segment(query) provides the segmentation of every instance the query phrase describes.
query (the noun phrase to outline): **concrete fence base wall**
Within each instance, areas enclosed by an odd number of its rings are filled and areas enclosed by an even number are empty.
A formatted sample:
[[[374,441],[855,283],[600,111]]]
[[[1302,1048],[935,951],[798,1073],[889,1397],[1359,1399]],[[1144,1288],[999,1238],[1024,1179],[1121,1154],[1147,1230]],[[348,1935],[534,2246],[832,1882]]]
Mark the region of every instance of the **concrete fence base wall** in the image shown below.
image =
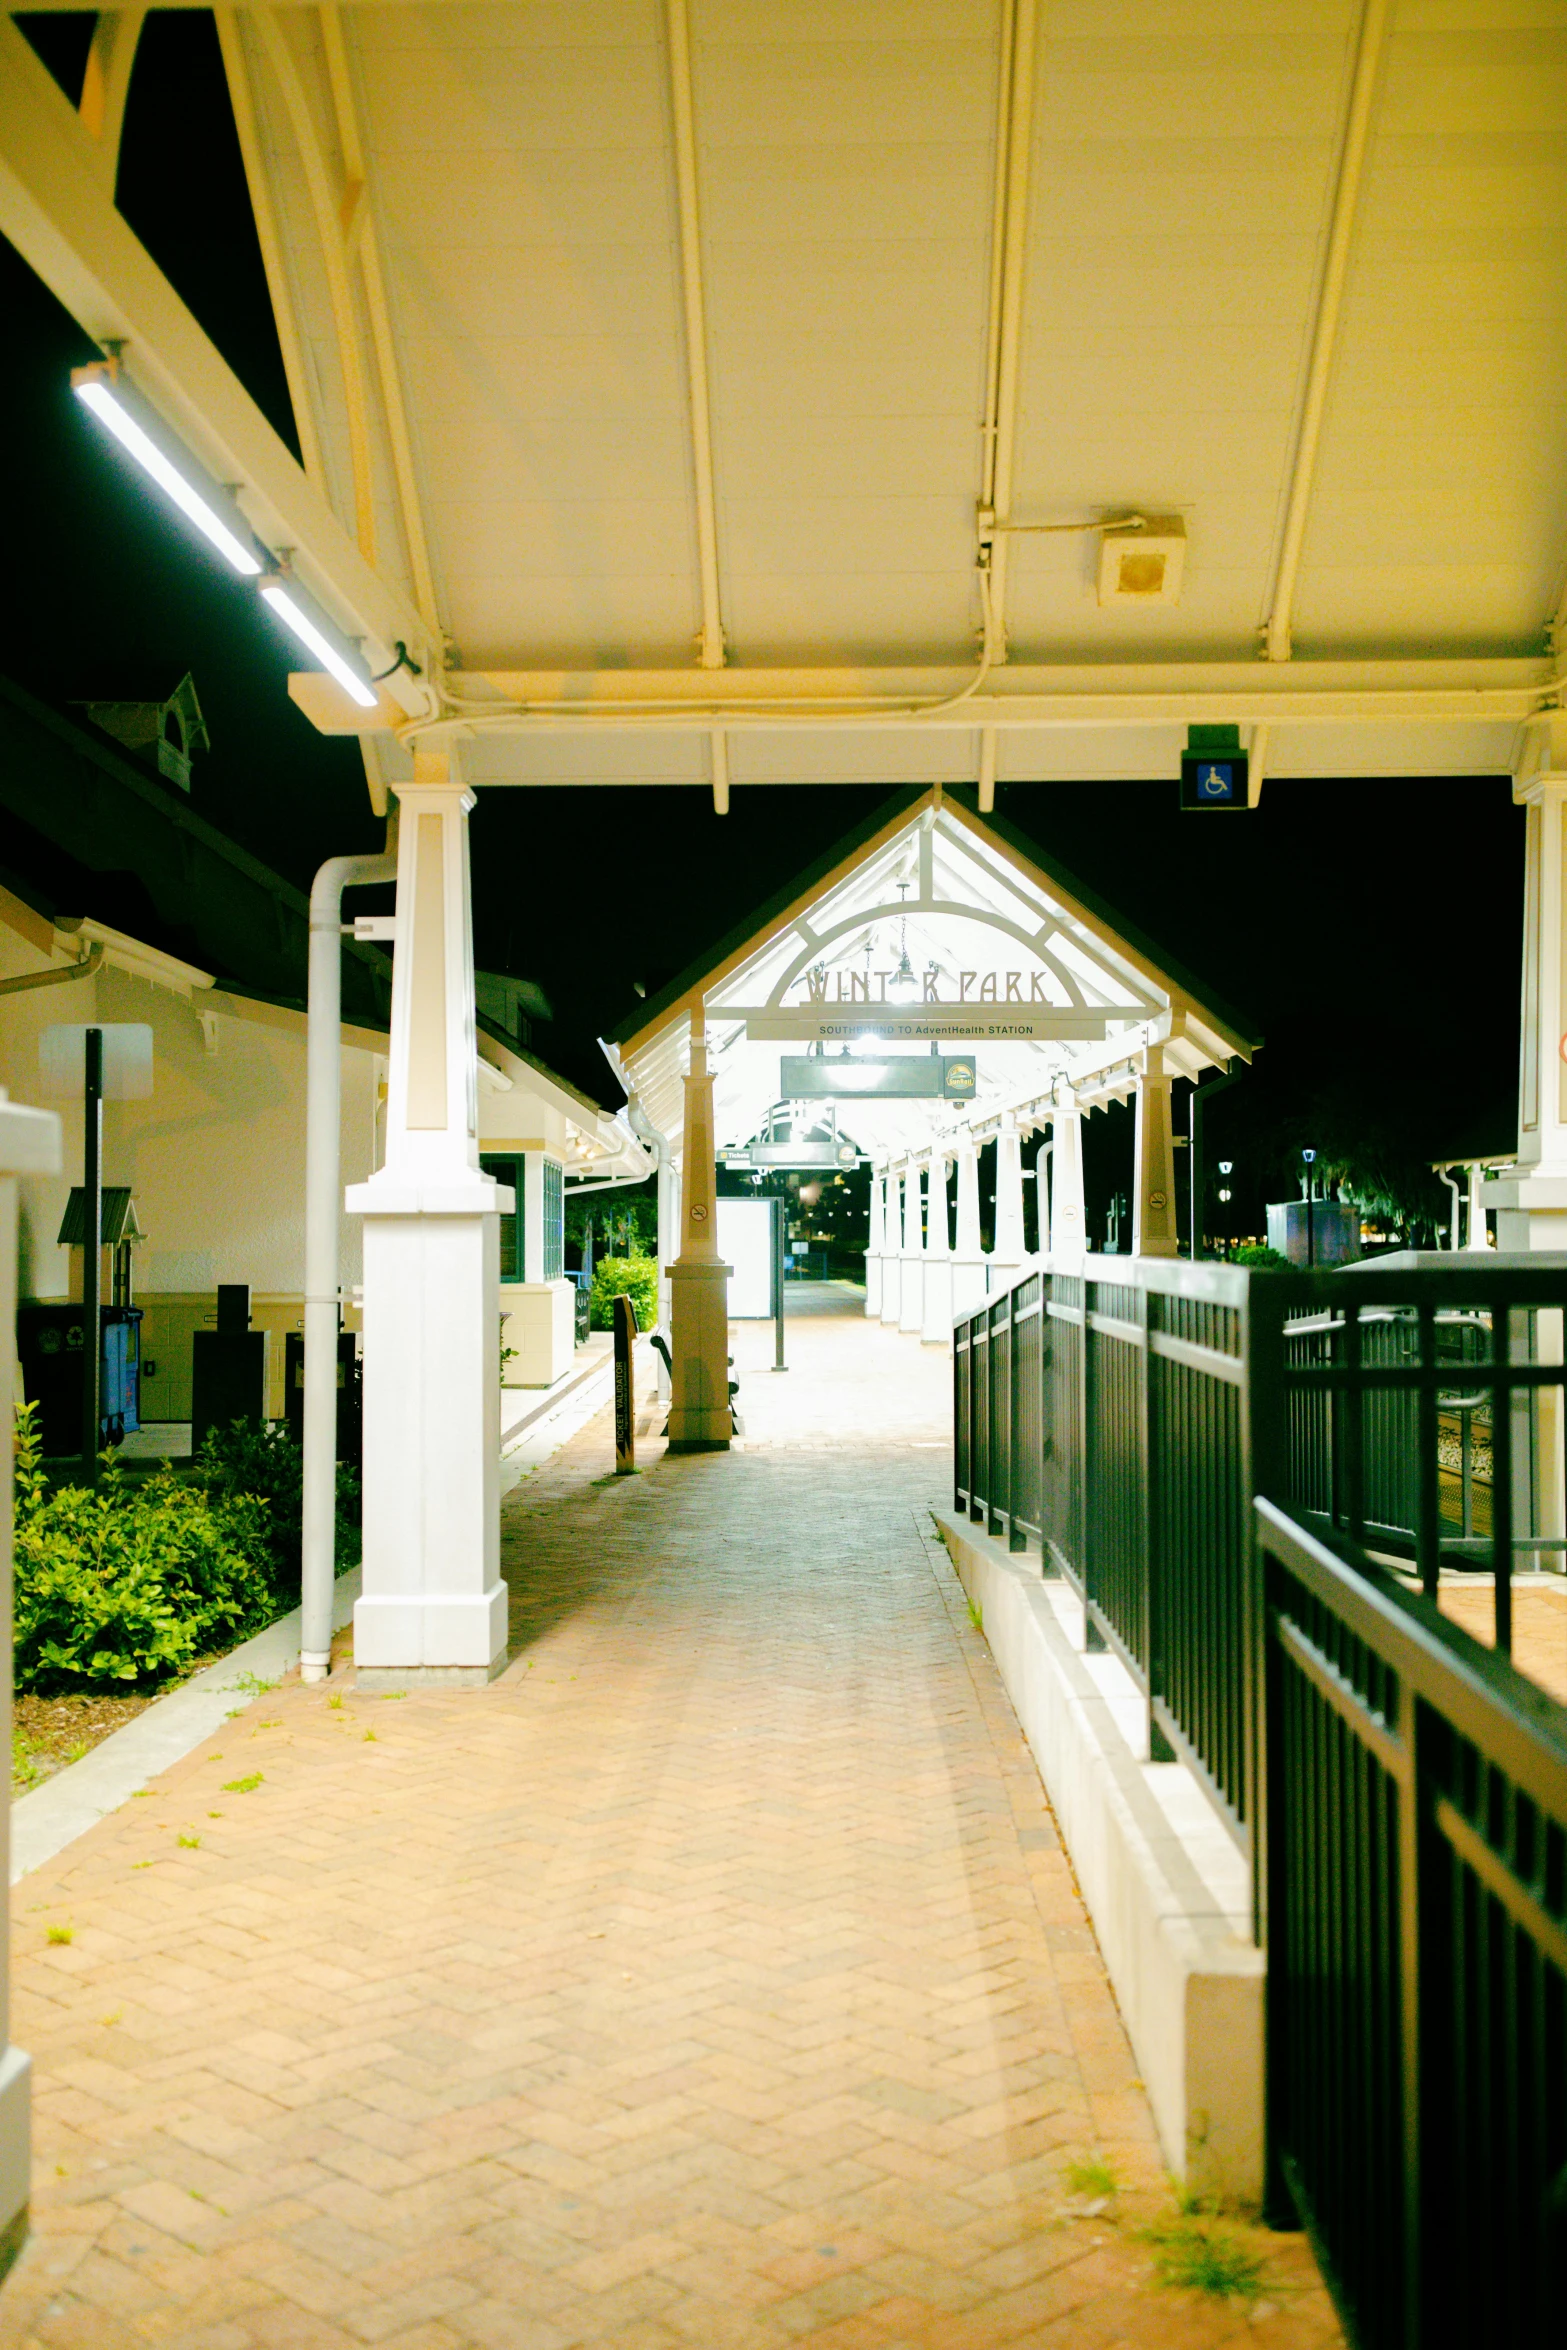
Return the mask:
[[[1036,1761],[1086,1901],[1151,2103],[1165,2158],[1174,2173],[1202,2192],[1242,2206],[1256,2205],[1262,2192],[1264,1958],[1247,1933],[1239,1855],[1215,1855],[1210,1813],[1181,1765],[1140,1762],[1116,1718],[1116,1707],[1069,1636],[1035,1555],[1019,1558],[954,1515],[936,1513],[936,1524],[981,1626]],[[1185,1836],[1177,1825],[1184,1802],[1194,1825]],[[1175,1773],[1185,1785],[1162,1787],[1155,1774]]]

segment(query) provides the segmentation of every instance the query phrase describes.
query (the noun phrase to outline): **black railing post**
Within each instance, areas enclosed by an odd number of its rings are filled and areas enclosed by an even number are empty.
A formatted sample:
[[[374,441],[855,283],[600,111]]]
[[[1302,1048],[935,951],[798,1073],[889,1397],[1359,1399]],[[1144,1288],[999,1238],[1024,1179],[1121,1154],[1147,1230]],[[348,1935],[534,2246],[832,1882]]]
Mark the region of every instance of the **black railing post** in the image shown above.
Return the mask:
[[[1050,1313],[1055,1275],[1047,1263],[1042,1263],[1039,1278],[1038,1348],[1039,1404],[1036,1457],[1039,1484],[1040,1558],[1042,1576],[1054,1576],[1057,1571],[1050,1538],[1051,1490],[1047,1480],[1054,1433],[1053,1353],[1055,1340]]]
[[[1260,1947],[1266,1945],[1269,1904],[1269,1739],[1273,1735],[1268,1718],[1266,1561],[1256,1534],[1255,1497],[1287,1499],[1289,1402],[1285,1336],[1288,1275],[1250,1274],[1242,1314],[1241,1347],[1243,1370],[1240,1421],[1243,1496],[1247,1522],[1243,1536],[1242,1570],[1247,1594],[1242,1652],[1243,1692],[1241,1816],[1251,1824],[1253,1935]]]
[[[1510,1375],[1512,1358],[1512,1313],[1498,1301],[1492,1305],[1492,1558],[1494,1585],[1494,1640],[1499,1651],[1509,1655],[1513,1641],[1511,1580],[1514,1531],[1514,1386]]]
[[[1398,1721],[1403,1764],[1398,1777],[1398,1891],[1403,2193],[1403,2296],[1405,2344],[1412,2350],[1427,2339],[1422,2329],[1423,2203],[1421,2187],[1421,1863],[1423,1840],[1419,1702],[1406,1674],[1398,1675]]]
[[[83,1340],[81,1446],[84,1483],[90,1486],[97,1482],[101,1429],[100,1393],[102,1353],[101,1310],[103,1075],[103,1030],[90,1024],[84,1035],[83,1266]]]
[[[1440,1585],[1441,1527],[1438,1445],[1439,1426],[1437,1381],[1439,1376],[1435,1308],[1423,1301],[1417,1306],[1416,1323],[1420,1382],[1417,1405],[1418,1457],[1417,1554],[1422,1590],[1434,1602]]]
[[[1138,1320],[1141,1328],[1142,1359],[1139,1422],[1140,1469],[1143,1497],[1145,1642],[1147,1661],[1148,1745],[1150,1762],[1170,1762],[1178,1758],[1157,1718],[1156,1703],[1164,1696],[1160,1578],[1160,1496],[1162,1431],[1158,1419],[1153,1335],[1161,1320],[1158,1296],[1147,1282],[1140,1284]]]
[[[1095,1448],[1092,1412],[1094,1407],[1092,1286],[1086,1257],[1082,1283],[1082,1404],[1078,1525],[1081,1588],[1084,1612],[1084,1652],[1102,1653],[1108,1645],[1094,1615],[1096,1534],[1094,1501],[1095,1483]]]

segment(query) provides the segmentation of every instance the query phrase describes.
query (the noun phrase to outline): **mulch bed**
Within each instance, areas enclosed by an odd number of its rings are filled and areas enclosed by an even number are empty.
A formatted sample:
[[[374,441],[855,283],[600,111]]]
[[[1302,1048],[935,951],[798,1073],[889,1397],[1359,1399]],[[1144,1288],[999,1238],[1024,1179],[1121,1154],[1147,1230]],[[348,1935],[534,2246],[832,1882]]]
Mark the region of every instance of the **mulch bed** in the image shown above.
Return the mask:
[[[14,1723],[20,1742],[13,1757],[12,1794],[17,1797],[74,1761],[141,1712],[163,1691],[115,1695],[87,1692],[54,1696],[18,1695],[14,1701]]]

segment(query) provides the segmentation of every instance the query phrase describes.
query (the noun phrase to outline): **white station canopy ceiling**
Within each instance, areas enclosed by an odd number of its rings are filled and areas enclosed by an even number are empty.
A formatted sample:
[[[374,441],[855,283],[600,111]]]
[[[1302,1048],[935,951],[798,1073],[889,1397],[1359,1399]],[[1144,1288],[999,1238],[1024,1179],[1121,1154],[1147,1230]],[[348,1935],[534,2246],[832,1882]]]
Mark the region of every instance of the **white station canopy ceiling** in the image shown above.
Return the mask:
[[[1046,1116],[1059,1079],[1089,1103],[1130,1091],[1134,1055],[1156,1044],[1170,1073],[1192,1076],[1254,1048],[1239,1026],[1063,876],[1014,844],[1005,828],[932,791],[881,819],[794,900],[700,969],[685,973],[623,1028],[609,1049],[618,1073],[678,1158],[683,1140],[685,1074],[694,1022],[703,1021],[714,1083],[716,1146],[721,1150],[750,1143],[776,1109],[795,1105],[799,1124],[833,1111],[842,1140],[877,1158],[921,1148],[966,1124],[983,1134],[1007,1111]],[[886,1064],[926,1066],[943,1055],[960,1091],[927,1099],[866,1093]]]
[[[104,152],[142,11],[132,8],[79,119],[10,25],[0,24],[0,223],[96,338],[124,337],[124,365],[375,665],[413,648],[368,719],[319,675],[295,683],[318,725],[369,730],[393,782],[416,736],[481,784],[975,780],[1174,776],[1187,724],[1235,721],[1272,775],[1508,772],[1560,687],[1567,528],[1567,5],[1551,0],[1007,0],[511,0],[220,9],[220,37],[306,463],[303,477],[114,211]],[[1099,526],[1118,521],[1164,552],[1108,567]]]

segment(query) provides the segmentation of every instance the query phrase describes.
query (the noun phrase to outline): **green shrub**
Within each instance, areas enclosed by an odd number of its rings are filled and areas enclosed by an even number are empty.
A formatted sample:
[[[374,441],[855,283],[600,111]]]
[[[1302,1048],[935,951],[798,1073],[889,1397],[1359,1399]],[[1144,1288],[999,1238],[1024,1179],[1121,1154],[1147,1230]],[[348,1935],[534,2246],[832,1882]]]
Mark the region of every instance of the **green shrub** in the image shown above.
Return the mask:
[[[1237,1249],[1233,1261],[1245,1268],[1257,1270],[1292,1270],[1291,1259],[1267,1245],[1251,1243]]]
[[[650,1332],[658,1321],[658,1277],[656,1260],[645,1257],[602,1258],[593,1271],[590,1314],[592,1328],[605,1331],[613,1327],[613,1299],[620,1294],[629,1294],[635,1308],[639,1332]]]
[[[15,1483],[15,1682],[20,1690],[153,1682],[188,1669],[199,1657],[233,1645],[271,1620],[276,1611],[271,1585],[266,1502],[250,1493],[215,1498],[176,1479],[167,1466],[143,1483],[131,1484],[112,1454],[106,1457],[98,1486],[51,1485],[41,1468],[40,1441],[31,1406],[18,1410]]]
[[[228,1428],[210,1431],[187,1479],[216,1504],[249,1495],[265,1501],[270,1581],[275,1595],[284,1609],[298,1603],[300,1593],[302,1494],[302,1450],[283,1424],[236,1420]],[[338,1573],[358,1562],[360,1554],[359,1480],[352,1469],[340,1462],[337,1470],[335,1556]]]

